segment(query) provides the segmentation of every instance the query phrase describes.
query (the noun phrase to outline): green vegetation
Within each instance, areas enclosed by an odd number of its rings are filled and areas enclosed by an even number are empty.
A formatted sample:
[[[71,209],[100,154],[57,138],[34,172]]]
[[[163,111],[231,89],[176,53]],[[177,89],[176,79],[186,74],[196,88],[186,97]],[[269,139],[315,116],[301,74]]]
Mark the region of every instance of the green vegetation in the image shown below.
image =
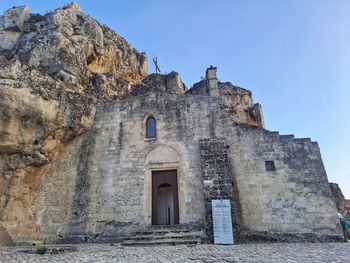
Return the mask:
[[[48,248],[46,247],[40,247],[36,249],[35,254],[39,254],[43,255],[47,252]]]

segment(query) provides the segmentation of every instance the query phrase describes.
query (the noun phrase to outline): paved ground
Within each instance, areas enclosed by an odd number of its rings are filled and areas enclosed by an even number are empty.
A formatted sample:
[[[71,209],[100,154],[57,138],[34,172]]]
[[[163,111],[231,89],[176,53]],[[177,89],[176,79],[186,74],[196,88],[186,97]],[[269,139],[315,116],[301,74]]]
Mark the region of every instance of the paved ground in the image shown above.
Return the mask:
[[[39,255],[21,252],[32,248],[24,247],[14,247],[12,248],[0,247],[0,262],[8,263],[15,262],[65,262],[69,263],[82,262],[140,262],[144,263],[151,262],[159,262],[163,263],[172,262],[187,262],[196,263],[203,262],[207,263],[226,262],[299,262],[350,262],[350,243],[336,243],[308,244],[302,243],[280,244],[251,244],[228,246],[202,245],[190,246],[183,245],[173,246],[133,247],[127,247],[104,245],[82,245],[76,246],[77,252],[68,252],[63,254],[47,255]]]

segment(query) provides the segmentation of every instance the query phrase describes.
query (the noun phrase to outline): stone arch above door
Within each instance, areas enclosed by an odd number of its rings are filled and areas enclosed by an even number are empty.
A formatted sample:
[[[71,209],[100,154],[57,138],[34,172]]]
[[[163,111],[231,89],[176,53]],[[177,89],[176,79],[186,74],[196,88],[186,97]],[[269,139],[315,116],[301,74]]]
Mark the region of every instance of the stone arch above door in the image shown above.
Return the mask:
[[[171,147],[164,145],[160,145],[155,148],[147,155],[146,162],[148,165],[165,164],[175,164],[180,163],[181,159],[181,158],[179,154],[176,150]]]

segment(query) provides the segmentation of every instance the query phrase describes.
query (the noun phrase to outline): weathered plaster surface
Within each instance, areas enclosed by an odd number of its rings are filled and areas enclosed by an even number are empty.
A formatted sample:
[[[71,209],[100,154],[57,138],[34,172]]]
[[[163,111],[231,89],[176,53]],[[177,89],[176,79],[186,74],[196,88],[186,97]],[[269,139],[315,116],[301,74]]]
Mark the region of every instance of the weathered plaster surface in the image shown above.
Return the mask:
[[[237,208],[233,213],[238,242],[257,240],[287,241],[294,240],[302,241],[339,239],[341,234],[335,213],[335,208],[317,144],[307,139],[297,139],[251,126],[234,124],[230,119],[230,115],[223,110],[224,106],[220,99],[207,96],[173,94],[149,92],[114,103],[107,104],[98,108],[92,129],[79,141],[72,143],[71,154],[67,148],[62,159],[61,169],[56,167],[47,184],[54,184],[57,179],[68,183],[54,190],[46,191],[47,210],[52,210],[50,197],[66,192],[65,202],[57,206],[59,212],[55,215],[46,211],[47,219],[42,222],[42,238],[53,241],[97,241],[104,238],[122,236],[151,226],[151,172],[157,170],[177,170],[178,175],[180,224],[188,225],[199,228],[205,228],[209,212],[205,204],[211,198],[230,198]],[[203,160],[210,160],[210,153],[214,154],[211,158],[223,162],[216,174],[226,179],[209,190],[203,166]],[[144,120],[151,113],[157,120],[157,139],[145,139]],[[217,150],[211,152],[209,147],[204,159],[199,143],[221,142],[224,137],[225,150],[219,157]],[[266,171],[265,164],[266,160],[274,160],[277,171]],[[192,203],[184,203],[185,195],[192,197]]]

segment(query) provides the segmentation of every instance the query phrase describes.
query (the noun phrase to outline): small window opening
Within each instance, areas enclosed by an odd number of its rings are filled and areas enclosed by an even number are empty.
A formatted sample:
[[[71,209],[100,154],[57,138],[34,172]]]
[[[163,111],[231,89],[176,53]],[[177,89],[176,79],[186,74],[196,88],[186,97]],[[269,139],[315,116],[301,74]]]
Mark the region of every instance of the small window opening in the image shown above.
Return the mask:
[[[276,170],[275,166],[274,161],[265,161],[266,170],[269,171],[274,171]]]
[[[146,122],[146,138],[155,138],[156,136],[156,122],[154,117],[149,117]]]

